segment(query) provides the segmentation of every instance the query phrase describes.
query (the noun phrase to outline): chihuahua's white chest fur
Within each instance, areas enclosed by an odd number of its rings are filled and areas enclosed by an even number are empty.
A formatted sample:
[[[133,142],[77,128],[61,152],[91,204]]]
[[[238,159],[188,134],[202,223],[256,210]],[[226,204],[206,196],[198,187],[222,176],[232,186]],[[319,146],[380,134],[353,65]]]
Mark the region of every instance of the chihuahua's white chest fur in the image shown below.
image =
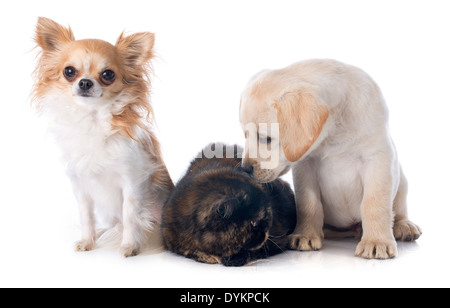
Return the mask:
[[[129,138],[119,135],[117,131],[113,131],[110,123],[112,116],[110,105],[98,106],[91,106],[87,103],[81,103],[65,102],[61,99],[55,97],[51,100],[53,117],[50,122],[50,127],[51,131],[56,137],[63,151],[64,158],[69,164],[68,168],[75,174],[94,174],[99,173],[116,160],[121,158],[127,151],[122,148],[130,142]]]

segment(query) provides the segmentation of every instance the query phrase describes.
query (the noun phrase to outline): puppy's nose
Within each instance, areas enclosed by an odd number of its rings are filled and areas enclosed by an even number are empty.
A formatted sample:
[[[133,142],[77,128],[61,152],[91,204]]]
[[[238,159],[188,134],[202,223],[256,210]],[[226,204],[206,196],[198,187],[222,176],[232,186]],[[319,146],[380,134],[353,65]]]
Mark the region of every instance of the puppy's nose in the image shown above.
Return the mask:
[[[86,91],[92,88],[94,84],[93,83],[91,80],[87,79],[83,79],[81,80],[80,80],[79,84],[79,88],[82,90]]]
[[[253,170],[254,169],[252,164],[242,163],[242,166],[241,167],[246,173],[251,174],[252,174]]]

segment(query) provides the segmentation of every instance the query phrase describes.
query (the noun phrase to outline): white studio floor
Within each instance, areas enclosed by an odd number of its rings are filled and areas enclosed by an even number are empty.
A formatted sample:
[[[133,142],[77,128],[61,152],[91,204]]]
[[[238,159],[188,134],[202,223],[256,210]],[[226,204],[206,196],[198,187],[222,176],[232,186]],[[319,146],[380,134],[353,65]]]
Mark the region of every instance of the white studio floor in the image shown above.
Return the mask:
[[[353,240],[325,240],[323,251],[313,252],[298,252],[292,251],[239,268],[227,268],[223,266],[202,264],[167,252],[152,254],[146,253],[130,259],[121,258],[117,251],[102,249],[84,253],[73,253],[70,235],[77,233],[70,230],[59,230],[50,242],[37,238],[31,237],[32,245],[18,245],[7,254],[2,253],[0,287],[192,287],[202,287],[206,288],[219,287],[381,287],[449,287],[448,277],[447,252],[434,248],[433,241],[425,237],[417,243],[399,243],[399,255],[397,259],[381,261],[360,259],[353,256],[357,242]]]

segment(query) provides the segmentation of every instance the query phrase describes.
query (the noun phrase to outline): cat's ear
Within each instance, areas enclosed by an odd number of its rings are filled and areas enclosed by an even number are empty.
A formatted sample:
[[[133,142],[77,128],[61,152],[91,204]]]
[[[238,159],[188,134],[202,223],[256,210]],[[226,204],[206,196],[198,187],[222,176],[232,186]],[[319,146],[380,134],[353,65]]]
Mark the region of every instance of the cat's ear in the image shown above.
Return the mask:
[[[228,219],[232,216],[234,209],[234,204],[231,202],[222,202],[217,208],[217,212],[220,217],[224,219]]]

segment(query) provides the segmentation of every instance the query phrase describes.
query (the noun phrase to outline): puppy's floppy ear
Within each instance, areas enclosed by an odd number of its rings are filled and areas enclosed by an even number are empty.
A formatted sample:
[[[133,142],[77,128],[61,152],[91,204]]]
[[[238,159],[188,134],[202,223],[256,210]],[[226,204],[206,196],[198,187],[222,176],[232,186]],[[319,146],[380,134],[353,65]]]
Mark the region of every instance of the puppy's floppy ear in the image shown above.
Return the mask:
[[[44,52],[51,52],[59,49],[62,44],[70,42],[76,40],[70,27],[66,28],[57,23],[52,20],[47,18],[39,17],[36,28],[35,41],[39,47],[41,47]]]
[[[125,36],[125,33],[122,33],[117,40],[116,46],[124,60],[127,65],[134,68],[145,65],[153,56],[153,49],[155,37],[153,33],[145,32],[141,33],[137,33],[129,36]]]
[[[274,104],[277,114],[277,120],[279,124],[280,141],[284,153],[286,157],[290,162],[294,162],[298,160],[304,155],[317,139],[328,117],[329,112],[327,107],[320,104],[316,96],[309,91],[301,91],[288,92],[281,96]]]

